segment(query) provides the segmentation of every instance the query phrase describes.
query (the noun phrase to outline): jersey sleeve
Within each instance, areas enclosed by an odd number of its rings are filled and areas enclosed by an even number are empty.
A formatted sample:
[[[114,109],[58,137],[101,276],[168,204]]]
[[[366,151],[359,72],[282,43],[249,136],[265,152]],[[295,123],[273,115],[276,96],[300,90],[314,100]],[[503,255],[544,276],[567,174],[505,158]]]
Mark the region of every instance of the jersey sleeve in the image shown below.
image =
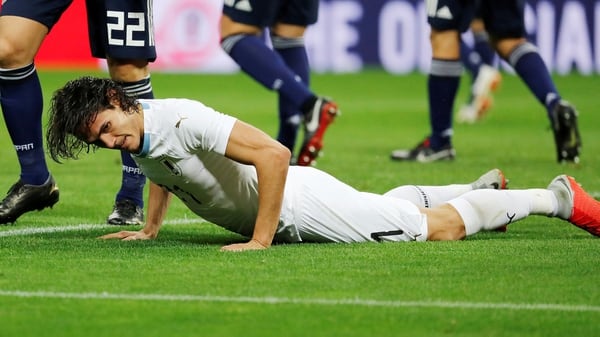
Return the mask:
[[[185,105],[190,105],[189,109],[183,110],[187,112],[181,114],[179,129],[180,127],[184,138],[184,143],[188,145],[190,151],[197,150],[215,152],[224,156],[232,129],[237,119],[233,117],[219,112],[199,102],[193,101],[188,101]]]

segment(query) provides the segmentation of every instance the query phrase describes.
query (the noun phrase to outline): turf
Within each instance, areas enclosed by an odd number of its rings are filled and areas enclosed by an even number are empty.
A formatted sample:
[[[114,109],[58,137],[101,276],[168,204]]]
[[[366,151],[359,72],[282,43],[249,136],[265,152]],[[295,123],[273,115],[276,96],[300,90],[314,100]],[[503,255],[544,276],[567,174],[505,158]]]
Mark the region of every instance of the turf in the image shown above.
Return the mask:
[[[139,242],[101,241],[96,237],[122,228],[101,226],[109,212],[120,183],[119,152],[103,150],[63,164],[48,163],[60,187],[61,199],[54,209],[28,213],[11,226],[0,226],[0,336],[8,336],[343,336],[600,336],[597,322],[600,317],[600,241],[563,221],[535,216],[511,225],[507,233],[480,233],[463,241],[390,244],[308,244],[275,246],[266,251],[231,254],[219,252],[219,246],[244,239],[199,219],[175,200],[169,212],[167,222],[156,241]],[[505,73],[490,114],[476,125],[455,124],[456,161],[425,164],[392,162],[388,158],[391,149],[414,146],[428,131],[426,76],[419,74],[396,76],[372,69],[359,74],[313,75],[313,89],[338,101],[343,113],[326,134],[324,154],[317,166],[361,190],[381,192],[402,184],[445,184],[471,181],[490,168],[500,167],[510,180],[509,188],[545,187],[554,176],[565,173],[575,176],[594,196],[600,196],[600,115],[596,114],[600,77],[572,75],[555,78],[559,91],[579,109],[583,148],[580,165],[557,165],[552,134],[545,111],[518,78]],[[276,97],[242,74],[228,75],[153,74],[156,97],[190,97],[252,123],[274,136],[277,129]],[[0,130],[0,188],[8,188],[18,177],[18,164],[4,124]],[[40,72],[46,99],[61,85],[82,72]],[[466,100],[466,76],[456,106]],[[71,230],[44,233],[40,228],[66,228]]]

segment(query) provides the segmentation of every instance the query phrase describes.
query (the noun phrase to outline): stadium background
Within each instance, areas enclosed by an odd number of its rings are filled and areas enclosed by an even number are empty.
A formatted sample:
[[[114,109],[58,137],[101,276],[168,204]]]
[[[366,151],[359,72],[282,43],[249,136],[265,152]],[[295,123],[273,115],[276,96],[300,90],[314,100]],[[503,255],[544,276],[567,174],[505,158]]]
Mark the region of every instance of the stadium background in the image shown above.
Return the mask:
[[[358,72],[368,67],[381,67],[390,73],[401,74],[417,71],[425,72],[429,67],[430,53],[428,38],[429,30],[425,18],[424,2],[416,0],[321,0],[320,21],[309,29],[306,40],[312,67],[317,72],[347,73]],[[174,72],[199,72],[222,73],[235,72],[239,69],[219,47],[218,22],[222,4],[222,0],[154,0],[154,17],[158,58],[151,68],[155,71]],[[585,75],[600,74],[600,2],[588,0],[559,0],[549,1],[527,0],[526,23],[530,39],[537,44],[541,54],[551,71],[558,74],[577,72]],[[89,55],[84,0],[76,0],[49,35],[42,47],[36,61],[38,68],[102,68],[105,62],[94,59]],[[510,71],[503,63],[505,70]]]

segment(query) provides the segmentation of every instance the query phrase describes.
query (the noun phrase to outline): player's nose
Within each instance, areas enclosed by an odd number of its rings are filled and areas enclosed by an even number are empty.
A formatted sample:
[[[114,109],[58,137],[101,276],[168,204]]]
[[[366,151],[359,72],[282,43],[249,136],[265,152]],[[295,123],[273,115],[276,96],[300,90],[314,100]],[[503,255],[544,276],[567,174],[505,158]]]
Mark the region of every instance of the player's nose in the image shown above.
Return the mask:
[[[108,148],[115,148],[116,146],[116,137],[113,136],[109,134],[101,134],[99,138],[101,145],[102,146]]]

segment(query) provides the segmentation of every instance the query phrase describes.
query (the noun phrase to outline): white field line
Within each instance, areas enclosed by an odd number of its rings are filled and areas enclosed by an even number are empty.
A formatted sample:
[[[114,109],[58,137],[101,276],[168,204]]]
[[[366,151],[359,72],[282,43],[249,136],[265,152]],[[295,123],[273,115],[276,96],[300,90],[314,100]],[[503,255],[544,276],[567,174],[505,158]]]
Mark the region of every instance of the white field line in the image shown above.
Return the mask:
[[[338,305],[376,307],[418,307],[441,308],[487,309],[526,310],[555,311],[600,312],[600,306],[551,304],[513,303],[460,302],[438,301],[384,301],[364,299],[323,299],[315,298],[311,299],[267,297],[239,297],[204,295],[174,295],[152,294],[113,294],[105,292],[99,293],[73,293],[37,291],[0,290],[0,296],[5,297],[40,298],[116,300],[155,301],[205,302],[244,303],[271,304],[329,305],[334,306]],[[81,224],[77,225],[15,229],[0,232],[1,237],[49,233],[107,228],[119,228],[113,225],[103,224]],[[176,219],[164,223],[167,224],[186,224],[203,221],[201,219]]]
[[[76,225],[71,225],[47,227],[39,227],[15,229],[0,231],[0,237],[20,236],[51,233],[74,231],[83,231],[95,229],[99,229],[112,228],[117,230],[121,227],[119,226],[104,224],[80,224]],[[186,218],[182,219],[174,219],[169,221],[165,221],[164,224],[186,224],[203,222],[204,221],[200,218],[189,219]]]
[[[473,302],[431,301],[385,301],[365,299],[334,299],[312,298],[264,297],[241,297],[206,295],[179,295],[157,294],[124,294],[101,292],[103,293],[77,293],[37,291],[0,290],[0,297],[39,298],[74,299],[79,300],[115,300],[148,301],[191,302],[249,303],[254,304],[264,304],[275,305],[280,304],[303,305],[332,306],[393,307],[408,307],[443,308],[509,310],[548,311],[571,312],[600,312],[600,306],[539,303],[507,303]]]

